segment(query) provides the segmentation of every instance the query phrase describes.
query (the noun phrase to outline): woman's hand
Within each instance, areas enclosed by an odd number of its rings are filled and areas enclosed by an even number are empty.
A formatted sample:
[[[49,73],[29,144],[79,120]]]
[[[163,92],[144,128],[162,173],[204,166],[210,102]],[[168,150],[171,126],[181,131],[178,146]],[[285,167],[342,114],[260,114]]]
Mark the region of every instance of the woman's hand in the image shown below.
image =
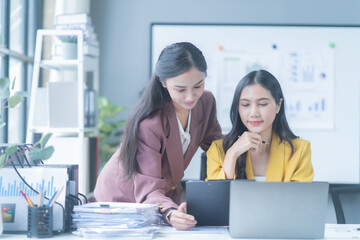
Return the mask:
[[[228,149],[234,152],[232,153],[236,155],[236,158],[240,156],[242,154],[250,149],[257,151],[259,150],[262,143],[262,139],[260,135],[256,133],[246,131],[241,135],[235,143]]]
[[[196,224],[197,223],[194,217],[195,216],[190,215],[186,213],[186,202],[185,202],[181,204],[177,210],[172,212],[169,216],[169,221],[172,226],[178,230],[187,230],[193,228]]]
[[[250,149],[257,151],[259,150],[262,144],[262,140],[260,135],[252,132],[244,132],[227,151],[225,157],[223,167],[224,172],[227,179],[232,179],[234,178],[235,172],[236,161],[239,156]]]

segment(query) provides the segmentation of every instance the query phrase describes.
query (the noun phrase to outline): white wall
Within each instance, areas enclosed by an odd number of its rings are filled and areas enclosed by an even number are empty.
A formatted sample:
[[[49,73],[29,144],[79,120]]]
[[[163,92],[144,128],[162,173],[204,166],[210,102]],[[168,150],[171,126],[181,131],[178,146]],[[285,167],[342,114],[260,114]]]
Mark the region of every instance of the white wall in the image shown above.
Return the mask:
[[[101,95],[107,96],[116,103],[131,107],[137,99],[139,93],[146,84],[150,73],[150,24],[154,22],[179,23],[232,23],[295,24],[360,24],[360,1],[354,0],[343,1],[339,0],[255,0],[180,0],[91,0],[91,16],[101,45],[100,72],[101,83],[100,87]]]

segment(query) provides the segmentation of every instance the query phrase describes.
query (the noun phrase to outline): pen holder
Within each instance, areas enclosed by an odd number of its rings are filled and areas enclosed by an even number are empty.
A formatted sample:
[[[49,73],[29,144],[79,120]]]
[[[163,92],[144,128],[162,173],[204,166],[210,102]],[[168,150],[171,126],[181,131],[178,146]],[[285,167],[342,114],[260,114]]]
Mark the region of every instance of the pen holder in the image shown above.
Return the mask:
[[[41,207],[33,206],[35,207],[28,206],[28,229],[27,236],[30,238],[34,237],[39,238],[45,238],[52,237],[53,235],[52,228],[53,230],[53,207],[44,207],[46,206]]]

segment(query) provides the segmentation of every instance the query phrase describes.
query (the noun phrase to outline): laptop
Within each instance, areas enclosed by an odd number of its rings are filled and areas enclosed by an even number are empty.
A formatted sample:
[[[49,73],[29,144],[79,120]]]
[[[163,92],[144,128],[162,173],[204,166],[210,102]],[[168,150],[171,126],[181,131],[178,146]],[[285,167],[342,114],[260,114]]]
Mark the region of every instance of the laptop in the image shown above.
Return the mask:
[[[300,182],[258,182],[232,181],[230,188],[230,211],[229,230],[231,237],[238,238],[254,238],[301,239],[320,239],[324,238],[324,233],[328,196],[329,184],[325,182],[299,183]]]
[[[230,184],[231,180],[216,180],[202,181],[196,180],[198,181],[186,181],[186,191],[187,213],[194,216],[197,222],[197,226],[229,226],[229,202]]]

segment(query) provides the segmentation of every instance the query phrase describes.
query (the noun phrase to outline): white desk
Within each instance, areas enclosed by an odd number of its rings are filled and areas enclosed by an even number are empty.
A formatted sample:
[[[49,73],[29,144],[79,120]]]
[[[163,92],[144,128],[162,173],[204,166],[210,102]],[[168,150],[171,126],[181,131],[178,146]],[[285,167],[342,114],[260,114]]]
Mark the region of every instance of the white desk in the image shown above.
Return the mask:
[[[223,228],[219,227],[215,232],[215,230],[199,231],[175,231],[170,229],[168,230],[161,230],[161,233],[155,235],[154,239],[160,239],[183,240],[183,239],[190,240],[229,240],[233,239],[228,234],[227,228]],[[348,224],[344,225],[332,224],[326,224],[325,233],[325,240],[329,239],[333,240],[338,239],[360,239],[360,232],[356,229],[360,228],[360,224]],[[77,237],[69,233],[64,234],[56,235],[51,239],[66,240],[82,240],[87,238]],[[4,234],[0,235],[0,239],[30,239],[24,234]],[[149,239],[151,238],[137,237],[130,237],[128,238],[121,237],[117,238],[94,238],[98,240],[104,239],[138,240]],[[256,240],[255,238],[250,240]]]

